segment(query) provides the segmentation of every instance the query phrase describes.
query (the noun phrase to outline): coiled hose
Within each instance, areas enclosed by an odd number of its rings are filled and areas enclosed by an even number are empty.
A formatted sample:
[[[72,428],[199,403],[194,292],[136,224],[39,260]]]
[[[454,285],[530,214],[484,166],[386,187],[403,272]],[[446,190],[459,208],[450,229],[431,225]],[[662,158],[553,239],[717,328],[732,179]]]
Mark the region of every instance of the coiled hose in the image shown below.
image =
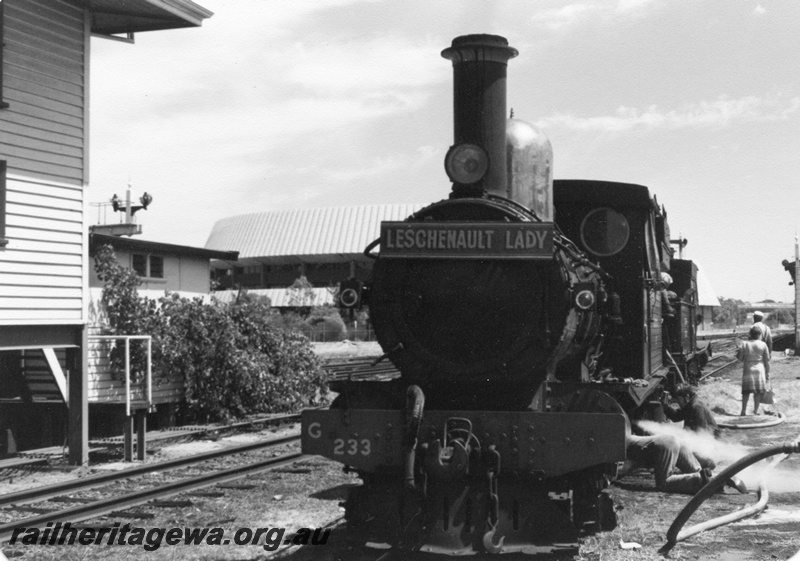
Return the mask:
[[[725,428],[737,430],[749,429],[764,428],[775,426],[784,422],[785,420],[785,415],[779,412],[775,417],[765,422],[747,423],[742,423],[738,424],[721,422],[717,423],[720,428]]]
[[[702,531],[746,517],[758,512],[764,508],[768,499],[768,493],[762,480],[760,484],[758,503],[752,507],[693,526],[682,532],[681,530],[686,522],[702,503],[722,488],[729,479],[746,468],[766,458],[780,454],[786,455],[800,452],[800,441],[791,443],[776,445],[750,454],[738,460],[721,471],[706,484],[687,504],[674,520],[667,533],[667,543],[661,548],[660,552],[667,552],[678,542]]]

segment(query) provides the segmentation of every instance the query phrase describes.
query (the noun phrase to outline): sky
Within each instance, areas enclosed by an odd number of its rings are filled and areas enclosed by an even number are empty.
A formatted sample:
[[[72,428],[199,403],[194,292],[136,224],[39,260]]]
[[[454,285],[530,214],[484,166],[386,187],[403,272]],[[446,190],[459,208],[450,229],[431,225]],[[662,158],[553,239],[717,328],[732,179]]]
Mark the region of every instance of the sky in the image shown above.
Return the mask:
[[[780,261],[794,258],[799,219],[800,137],[800,2],[733,0],[588,0],[581,2],[534,0],[197,0],[214,14],[198,28],[138,33],[134,44],[92,38],[89,201],[95,203],[123,196],[130,182],[134,201],[146,191],[154,197],[150,208],[137,214],[145,239],[203,248],[216,220],[247,213],[358,204],[431,203],[447,197],[451,187],[443,168],[444,155],[453,141],[452,64],[439,55],[459,34],[486,33],[504,36],[521,53],[508,64],[508,108],[546,134],[553,145],[555,178],[598,179],[647,185],[666,209],[673,236],[689,240],[682,257],[695,260],[721,298],[793,302],[794,290]]]

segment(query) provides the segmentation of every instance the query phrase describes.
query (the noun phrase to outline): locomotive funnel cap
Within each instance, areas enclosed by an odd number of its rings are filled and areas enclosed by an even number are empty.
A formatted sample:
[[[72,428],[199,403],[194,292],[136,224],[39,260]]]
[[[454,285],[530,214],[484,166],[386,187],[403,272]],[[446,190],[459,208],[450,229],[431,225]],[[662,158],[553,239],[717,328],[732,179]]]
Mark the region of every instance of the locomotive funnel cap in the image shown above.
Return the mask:
[[[510,58],[514,58],[519,54],[517,49],[509,46],[507,39],[501,36],[485,34],[471,34],[457,37],[452,42],[451,47],[444,49],[441,54],[444,58],[451,60],[455,63],[471,61],[481,61],[506,63]]]

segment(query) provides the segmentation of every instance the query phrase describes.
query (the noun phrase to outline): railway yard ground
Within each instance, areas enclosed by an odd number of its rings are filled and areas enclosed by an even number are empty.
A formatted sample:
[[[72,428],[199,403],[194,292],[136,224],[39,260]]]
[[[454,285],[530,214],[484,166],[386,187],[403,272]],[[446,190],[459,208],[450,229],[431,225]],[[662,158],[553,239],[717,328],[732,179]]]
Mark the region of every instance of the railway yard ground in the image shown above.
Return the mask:
[[[343,473],[341,466],[319,457],[303,457],[299,461],[230,482],[178,494],[139,506],[127,507],[75,525],[81,528],[109,528],[126,524],[149,531],[160,528],[223,529],[229,545],[168,545],[163,538],[159,548],[148,550],[143,545],[107,545],[107,538],[99,545],[2,545],[6,557],[36,560],[152,559],[157,560],[236,560],[279,559],[295,561],[318,560],[377,560],[388,552],[353,547],[344,540],[341,503],[349,488],[357,484],[356,476]],[[652,473],[639,469],[611,486],[611,491],[618,508],[619,524],[615,530],[583,538],[578,554],[560,558],[576,561],[604,561],[678,559],[705,561],[759,561],[788,559],[800,549],[800,458],[791,455],[766,480],[770,492],[767,510],[759,516],[709,530],[676,544],[668,553],[660,553],[669,526],[690,497],[655,492]],[[721,469],[736,455],[798,440],[800,433],[800,358],[777,352],[772,369],[773,385],[780,402],[763,408],[771,414],[740,418],[740,363],[715,370],[729,360],[719,354],[703,371],[708,374],[700,385],[700,394],[724,425],[753,424],[784,417],[782,424],[756,429],[724,429],[719,450]],[[124,463],[111,456],[81,469],[59,466],[0,471],[0,495],[68,480],[82,479],[142,464]],[[47,510],[87,502],[100,496],[124,496],[137,486],[161,484],[175,476],[166,469],[100,488],[66,493],[54,502],[0,507],[0,524],[36,516]],[[298,428],[295,424],[161,444],[150,452],[147,464],[289,434]],[[755,492],[745,495],[728,490],[707,500],[687,522],[691,525],[752,505],[757,499]],[[376,345],[343,343],[318,347],[321,354],[332,359],[376,355]],[[179,470],[184,478],[198,478],[210,471],[230,468],[239,460],[227,457]],[[234,545],[234,533],[243,538],[260,527],[275,531],[262,535],[275,541],[276,550],[268,551],[261,545]],[[318,546],[284,543],[302,529],[331,528],[330,534],[317,533]],[[263,457],[278,457],[299,449],[297,442],[242,455],[248,462]],[[757,487],[756,473],[744,473],[750,487]]]
[[[656,492],[652,474],[645,471],[634,472],[613,485],[612,492],[619,511],[619,526],[614,531],[595,535],[583,541],[578,559],[588,561],[605,561],[675,559],[706,561],[759,561],[788,559],[800,550],[800,458],[792,454],[766,477],[769,499],[767,508],[761,515],[703,532],[675,545],[666,556],[658,552],[666,542],[666,533],[675,518],[688,501],[690,497]],[[746,429],[723,429],[722,445],[713,449],[720,456],[739,457],[745,453],[800,440],[800,358],[776,352],[772,364],[772,382],[778,401],[777,405],[762,406],[762,415],[739,418],[741,363],[733,363],[705,379],[699,388],[699,395],[713,410],[718,422],[732,425],[769,423],[778,412],[784,415],[784,422],[770,427]],[[756,493],[741,495],[727,488],[724,494],[716,495],[704,503],[687,522],[686,527],[718,517],[756,503]],[[757,475],[752,470],[742,474],[751,489],[757,488]],[[713,360],[704,370],[709,371],[718,367]],[[720,357],[719,362],[729,361],[730,356]],[[730,460],[720,463],[720,468],[730,464]],[[752,412],[752,400],[747,411]]]

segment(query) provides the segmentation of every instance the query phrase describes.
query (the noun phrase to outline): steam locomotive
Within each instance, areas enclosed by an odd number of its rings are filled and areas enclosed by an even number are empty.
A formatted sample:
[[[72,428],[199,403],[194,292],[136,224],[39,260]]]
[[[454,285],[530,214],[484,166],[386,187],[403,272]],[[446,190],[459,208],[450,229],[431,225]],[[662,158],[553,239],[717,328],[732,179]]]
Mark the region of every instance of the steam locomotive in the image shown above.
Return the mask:
[[[552,179],[552,148],[540,130],[506,114],[507,61],[518,54],[502,36],[486,35],[459,36],[441,55],[453,62],[455,142],[445,156],[445,168],[453,189],[448,199],[431,204],[400,222],[383,222],[380,237],[364,251],[376,261],[363,293],[379,343],[402,375],[390,381],[341,381],[331,388],[340,393],[329,410],[306,410],[302,418],[302,451],[339,461],[364,480],[346,499],[347,529],[361,540],[416,551],[449,554],[553,552],[576,544],[580,534],[611,529],[617,524],[613,504],[606,489],[624,458],[630,419],[658,418],[664,392],[699,371],[695,337],[696,268],[691,261],[674,259],[665,212],[645,186],[602,181]]]

